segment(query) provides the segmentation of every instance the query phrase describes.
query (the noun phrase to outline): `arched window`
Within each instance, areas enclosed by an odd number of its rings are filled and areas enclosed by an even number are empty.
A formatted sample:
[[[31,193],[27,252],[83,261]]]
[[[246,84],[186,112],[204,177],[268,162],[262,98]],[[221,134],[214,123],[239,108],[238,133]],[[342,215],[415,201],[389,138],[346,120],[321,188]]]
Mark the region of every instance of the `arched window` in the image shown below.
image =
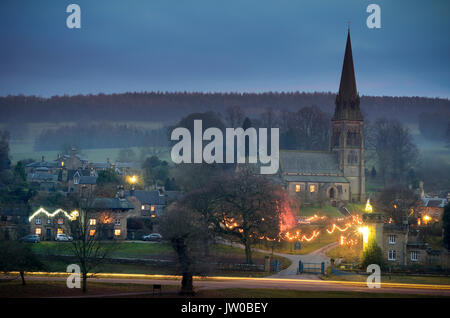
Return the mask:
[[[335,198],[335,192],[334,188],[331,188],[329,192],[329,196],[331,199]]]

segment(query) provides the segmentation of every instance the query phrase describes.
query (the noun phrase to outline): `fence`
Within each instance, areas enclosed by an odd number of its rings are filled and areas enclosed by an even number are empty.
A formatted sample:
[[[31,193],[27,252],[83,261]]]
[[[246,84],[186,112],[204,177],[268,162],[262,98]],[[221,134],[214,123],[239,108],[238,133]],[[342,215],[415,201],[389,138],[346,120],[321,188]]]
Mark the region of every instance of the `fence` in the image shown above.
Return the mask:
[[[308,263],[302,262],[300,259],[299,264],[299,265],[297,273],[301,273],[299,274],[306,273],[319,273],[323,275],[325,274],[325,264],[324,262],[318,263]]]

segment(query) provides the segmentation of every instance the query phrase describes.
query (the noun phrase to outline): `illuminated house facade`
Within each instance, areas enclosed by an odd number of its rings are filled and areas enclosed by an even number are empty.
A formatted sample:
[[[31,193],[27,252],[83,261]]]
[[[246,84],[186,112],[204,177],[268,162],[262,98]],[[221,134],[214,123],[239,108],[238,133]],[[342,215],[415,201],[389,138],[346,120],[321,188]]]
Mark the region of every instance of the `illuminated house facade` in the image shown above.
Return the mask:
[[[131,211],[135,208],[125,197],[117,197],[115,198],[95,198],[89,210],[88,216],[89,218],[89,231],[91,235],[101,235],[101,239],[116,239],[123,240],[127,238],[127,219],[132,215]],[[41,240],[54,240],[57,234],[64,234],[71,235],[71,222],[76,216],[74,211],[69,212],[62,209],[50,209],[40,207],[29,217],[29,221],[31,234],[35,234],[40,236]],[[101,233],[97,230],[101,228]]]
[[[393,268],[416,267],[438,269],[446,269],[450,268],[450,257],[449,253],[446,249],[434,250],[429,247],[428,244],[420,241],[417,231],[411,228],[406,219],[402,224],[398,224],[386,223],[383,214],[377,213],[363,213],[363,219],[366,230],[364,231],[367,238],[364,239],[365,243],[374,238],[377,244],[381,248],[386,265]]]
[[[330,151],[280,151],[280,175],[291,194],[299,196],[300,200],[310,201],[326,199],[334,206],[347,201],[361,202],[365,201],[365,173],[364,136],[363,131],[364,121],[360,109],[360,99],[357,91],[351,46],[350,33],[348,35],[339,89],[335,103],[335,112],[331,122]]]

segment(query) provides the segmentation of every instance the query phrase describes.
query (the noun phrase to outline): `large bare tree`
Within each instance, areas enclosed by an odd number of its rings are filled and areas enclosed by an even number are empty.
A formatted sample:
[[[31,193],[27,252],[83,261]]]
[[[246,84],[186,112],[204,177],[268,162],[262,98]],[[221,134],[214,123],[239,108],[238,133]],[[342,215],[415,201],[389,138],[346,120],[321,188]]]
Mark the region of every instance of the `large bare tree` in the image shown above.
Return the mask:
[[[82,276],[82,291],[87,293],[87,282],[88,274],[96,270],[113,251],[116,246],[115,241],[105,241],[105,237],[103,233],[110,228],[113,220],[113,215],[109,212],[100,212],[95,205],[95,197],[94,193],[90,193],[84,197],[79,196],[74,199],[74,204],[78,213],[74,215],[74,218],[71,223],[71,233],[73,237],[70,247],[72,252],[79,264]]]
[[[191,295],[194,293],[193,284],[193,276],[202,260],[200,257],[200,252],[204,237],[204,229],[202,225],[202,216],[197,212],[185,208],[175,201],[167,209],[160,219],[160,231],[164,238],[170,242],[177,255],[178,261],[182,275],[182,282],[180,294],[185,295]]]
[[[215,227],[218,232],[236,237],[245,246],[246,260],[247,264],[252,264],[252,254],[251,245],[255,240],[265,238],[274,239],[278,237],[280,226],[280,218],[283,202],[282,190],[280,186],[272,182],[266,177],[262,175],[255,174],[253,170],[247,165],[240,165],[235,173],[226,175],[222,177],[221,182],[217,182],[215,192],[220,195],[220,207],[216,210],[215,217]]]

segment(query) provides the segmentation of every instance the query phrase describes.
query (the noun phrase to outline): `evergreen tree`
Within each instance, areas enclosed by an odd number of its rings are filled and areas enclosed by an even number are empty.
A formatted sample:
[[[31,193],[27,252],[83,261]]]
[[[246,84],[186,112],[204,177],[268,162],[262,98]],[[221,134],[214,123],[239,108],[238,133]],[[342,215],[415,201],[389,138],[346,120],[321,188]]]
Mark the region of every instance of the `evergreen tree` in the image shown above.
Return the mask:
[[[381,249],[376,242],[374,238],[368,242],[368,244],[366,248],[363,252],[362,260],[362,264],[361,265],[363,269],[365,269],[371,264],[375,264],[379,265],[381,269],[384,269],[385,267],[382,250]]]

